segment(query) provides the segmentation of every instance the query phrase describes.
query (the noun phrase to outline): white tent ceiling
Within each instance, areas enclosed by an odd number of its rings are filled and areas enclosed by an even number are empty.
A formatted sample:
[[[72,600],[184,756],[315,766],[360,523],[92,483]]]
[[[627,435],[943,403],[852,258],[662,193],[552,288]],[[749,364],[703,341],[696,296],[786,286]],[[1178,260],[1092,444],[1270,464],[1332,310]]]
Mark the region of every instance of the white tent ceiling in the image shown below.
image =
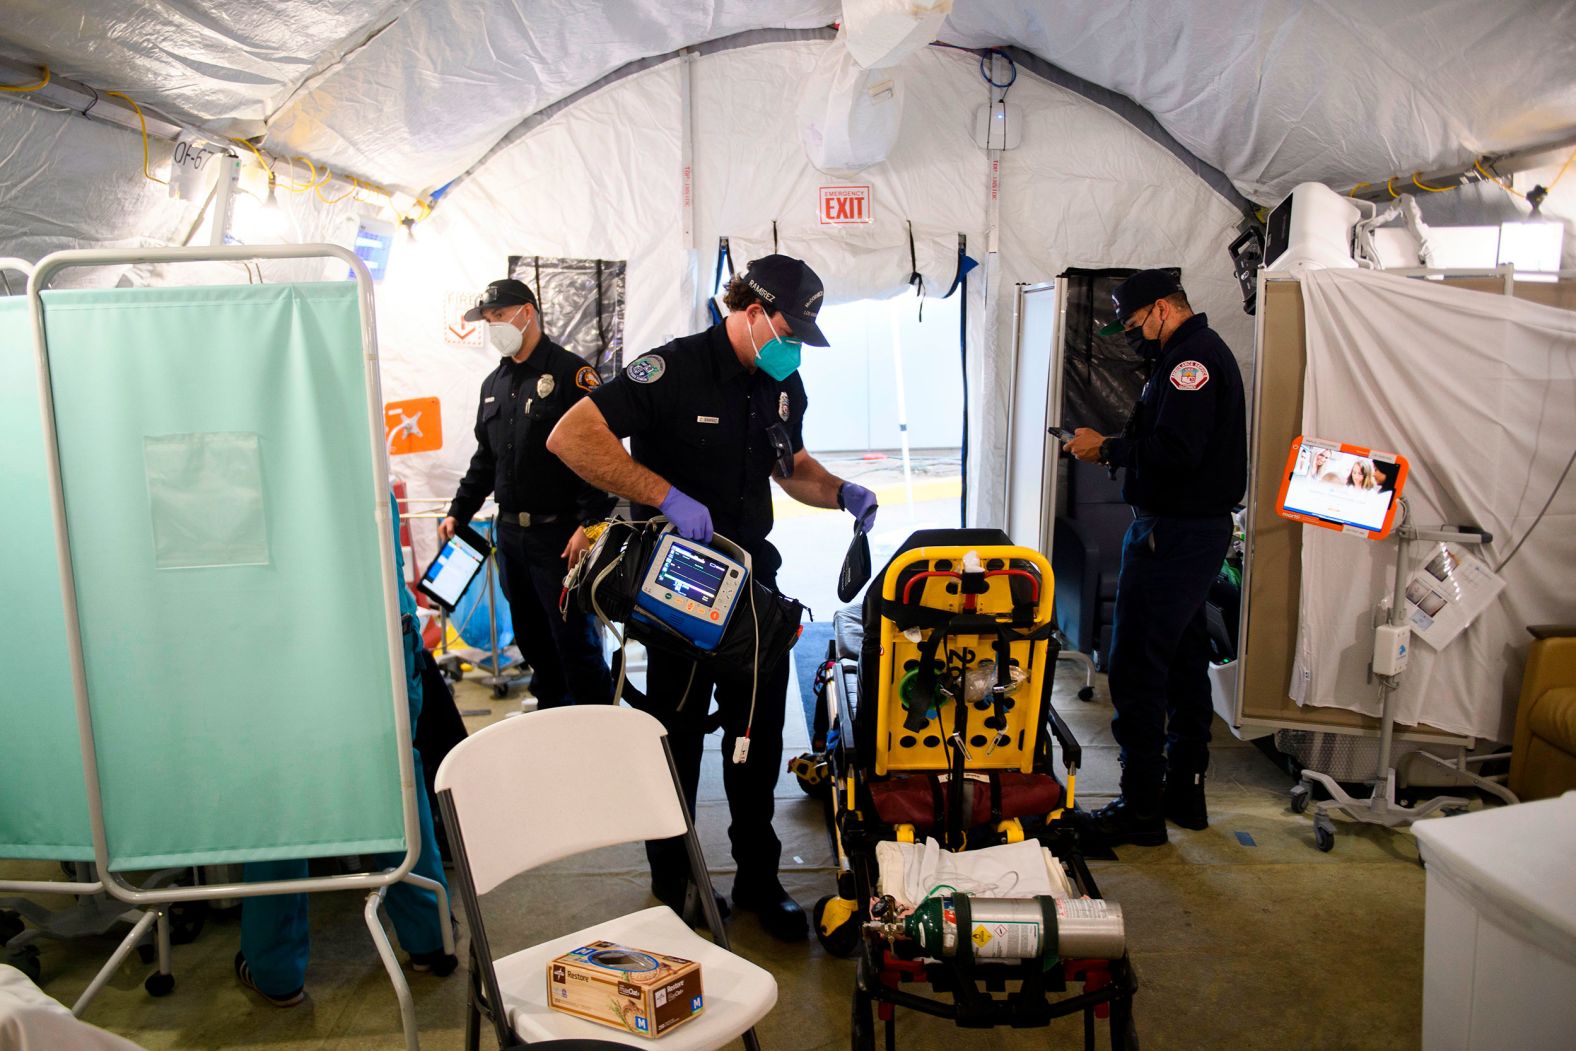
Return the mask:
[[[522,119],[630,62],[753,29],[823,27],[841,17],[838,0],[389,0],[355,3],[348,0],[94,0],[7,0],[0,50],[96,86],[124,90],[178,119],[237,134],[268,133],[267,146],[279,154],[306,154],[339,170],[413,191],[435,188],[467,170]],[[1225,174],[1251,199],[1270,202],[1304,179],[1343,185],[1470,163],[1474,155],[1538,143],[1576,128],[1576,9],[1569,0],[1431,0],[1215,0],[956,0],[940,39],[968,46],[1013,45],[1141,105],[1182,145]]]

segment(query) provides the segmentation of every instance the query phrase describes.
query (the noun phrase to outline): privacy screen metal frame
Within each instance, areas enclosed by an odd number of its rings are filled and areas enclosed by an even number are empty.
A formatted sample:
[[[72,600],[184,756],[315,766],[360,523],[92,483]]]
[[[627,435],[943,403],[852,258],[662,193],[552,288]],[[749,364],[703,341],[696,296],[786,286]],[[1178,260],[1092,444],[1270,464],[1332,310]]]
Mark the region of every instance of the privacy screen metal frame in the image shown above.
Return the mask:
[[[117,971],[131,951],[142,939],[150,927],[157,924],[155,941],[158,957],[158,974],[170,974],[170,934],[168,920],[161,909],[147,909],[139,916],[71,1007],[72,1016],[79,1018]],[[27,895],[70,895],[82,898],[92,898],[107,892],[101,880],[0,880],[0,893]],[[20,258],[0,257],[0,269],[15,272],[30,278],[34,271],[33,265]],[[80,903],[59,913],[62,917],[74,910],[92,909],[90,904]],[[35,860],[63,860],[55,856],[47,856],[47,848]]]
[[[68,269],[124,265],[332,258],[345,262],[357,284],[374,493],[385,494],[389,472],[383,432],[372,279],[356,254],[334,244],[142,249],[130,251],[109,249],[67,250],[48,255],[35,266],[27,287],[33,321],[41,418],[74,691],[95,857],[105,890],[119,900],[138,905],[292,893],[369,890],[364,915],[379,954],[396,988],[407,1048],[418,1047],[413,1002],[376,911],[389,885],[406,881],[436,893],[444,951],[454,953],[447,895],[442,885],[413,873],[421,846],[397,589],[391,515],[386,494],[375,500],[372,510],[377,527],[395,735],[406,855],[395,869],[324,877],[141,890],[109,870],[110,861],[71,554],[42,295],[56,275]]]

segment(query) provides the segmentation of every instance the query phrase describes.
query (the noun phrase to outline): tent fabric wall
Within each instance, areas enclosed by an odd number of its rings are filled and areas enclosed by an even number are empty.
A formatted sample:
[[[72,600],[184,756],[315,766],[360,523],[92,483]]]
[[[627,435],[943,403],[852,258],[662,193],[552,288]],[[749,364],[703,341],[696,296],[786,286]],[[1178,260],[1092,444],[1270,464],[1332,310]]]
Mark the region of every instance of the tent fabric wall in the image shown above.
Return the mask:
[[[1308,338],[1303,433],[1400,451],[1412,464],[1406,488],[1413,523],[1426,528],[1443,524],[1478,524],[1494,534],[1494,543],[1478,551],[1491,567],[1502,563],[1524,536],[1526,541],[1502,572],[1507,586],[1490,608],[1441,652],[1417,643],[1393,702],[1398,722],[1509,742],[1528,638],[1522,625],[1576,620],[1570,581],[1576,558],[1576,494],[1568,480],[1533,533],[1529,533],[1576,443],[1576,313],[1518,299],[1362,270],[1322,270],[1302,275]],[[1290,694],[1301,703],[1379,714],[1377,687],[1366,682],[1372,608],[1392,591],[1396,543],[1373,543],[1315,527],[1303,528],[1300,625]]]
[[[187,202],[171,200],[166,187],[143,177],[141,146],[136,134],[12,101],[0,95],[0,244],[0,254],[36,261],[52,251],[71,248],[129,248],[180,243],[195,211]],[[114,284],[121,268],[64,273],[63,284]],[[17,274],[5,275],[13,290],[19,290]]]
[[[815,171],[787,127],[760,118],[779,109],[828,44],[814,41],[769,43],[701,56],[692,66],[695,244],[684,244],[681,221],[679,67],[676,61],[615,81],[509,144],[452,191],[410,242],[400,244],[378,298],[387,400],[435,394],[444,399],[444,449],[400,458],[395,463],[418,495],[449,496],[470,455],[477,385],[497,361],[492,352],[442,343],[445,294],[478,290],[501,272],[510,253],[628,259],[627,356],[692,330],[696,281],[707,293],[718,237],[729,236],[737,267],[770,247],[773,220],[783,252],[800,252],[821,267],[829,302],[904,292],[909,271],[908,221],[931,294],[943,294],[952,281],[959,232],[979,260],[986,245],[988,158],[972,141],[973,111],[989,97],[973,55],[930,48],[907,60],[904,132],[887,161],[860,174],[870,187],[874,222],[858,228],[823,227],[818,220],[818,186],[836,182]],[[970,276],[971,506],[982,524],[996,524],[1006,482],[998,450],[1005,447],[1012,282],[1046,279],[1070,266],[1181,265],[1189,292],[1244,361],[1252,342],[1225,248],[1239,219],[1232,207],[1165,150],[1109,111],[1065,90],[1023,75],[1012,90],[1027,119],[1022,147],[1003,155],[1002,248],[994,278],[985,266]]]
[[[692,0],[681,5],[659,0],[374,0],[275,0],[246,4],[101,0],[93,4],[9,0],[0,50],[91,83],[125,89],[180,119],[230,133],[255,132],[266,118],[269,147],[282,155],[305,153],[335,168],[413,191],[439,186],[467,170],[522,119],[629,63],[747,30],[825,27],[845,17],[839,0]],[[1062,69],[1132,98],[1201,159],[1226,173],[1246,196],[1268,204],[1309,178],[1344,186],[1401,173],[1460,165],[1479,153],[1528,145],[1567,133],[1576,120],[1576,7],[1563,0],[1523,0],[1504,6],[1469,0],[1373,0],[1359,5],[1288,0],[1227,0],[1205,5],[1155,0],[956,0],[940,32],[941,41],[970,46],[1019,45]]]

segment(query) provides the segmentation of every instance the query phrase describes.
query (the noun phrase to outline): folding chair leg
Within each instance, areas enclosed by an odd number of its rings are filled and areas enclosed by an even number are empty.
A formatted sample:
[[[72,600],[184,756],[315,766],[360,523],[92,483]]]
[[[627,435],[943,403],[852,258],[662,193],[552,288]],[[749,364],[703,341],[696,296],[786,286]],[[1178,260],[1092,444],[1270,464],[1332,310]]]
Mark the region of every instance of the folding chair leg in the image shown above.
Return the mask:
[[[159,919],[160,911],[150,909],[142,915],[73,1005],[72,1011],[73,1017],[80,1017],[151,926]]]
[[[378,953],[390,977],[398,1002],[407,1051],[419,1051],[419,1042],[412,998],[401,968],[380,921],[379,908],[387,888],[382,887],[369,894],[364,911],[366,922]]]
[[[480,980],[475,968],[474,957],[468,979],[467,1007],[464,1051],[479,1051],[481,1017],[481,1013],[478,1001]]]
[[[743,1034],[743,1041],[748,1051],[760,1051],[760,1046],[755,1029],[752,1027]]]

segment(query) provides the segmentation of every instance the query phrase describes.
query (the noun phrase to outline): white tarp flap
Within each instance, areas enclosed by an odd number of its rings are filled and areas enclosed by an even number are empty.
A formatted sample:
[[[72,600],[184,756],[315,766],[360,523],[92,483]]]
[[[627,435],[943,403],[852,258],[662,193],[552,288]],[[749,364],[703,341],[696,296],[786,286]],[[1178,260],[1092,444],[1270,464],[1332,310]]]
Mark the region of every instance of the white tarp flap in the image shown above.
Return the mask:
[[[843,27],[849,52],[858,64],[868,69],[894,66],[909,54],[933,41],[953,6],[953,0],[843,0]]]
[[[1310,435],[1399,452],[1411,462],[1405,493],[1415,525],[1475,524],[1494,534],[1494,543],[1480,550],[1492,569],[1521,545],[1501,573],[1507,585],[1495,603],[1440,653],[1416,644],[1392,702],[1398,720],[1496,741],[1510,741],[1529,624],[1576,621],[1572,568],[1576,563],[1576,486],[1567,481],[1532,532],[1576,444],[1576,314],[1504,296],[1362,270],[1319,270],[1301,275],[1308,332],[1303,431]],[[1311,526],[1304,528],[1299,633],[1290,694],[1301,703],[1379,714],[1377,687],[1365,680],[1372,649],[1372,610],[1392,590],[1397,544],[1378,543]]]
[[[801,139],[812,164],[824,173],[845,179],[886,159],[898,137],[901,120],[903,95],[901,73],[895,69],[862,67],[851,55],[843,35],[822,53],[800,93],[796,114]]]

